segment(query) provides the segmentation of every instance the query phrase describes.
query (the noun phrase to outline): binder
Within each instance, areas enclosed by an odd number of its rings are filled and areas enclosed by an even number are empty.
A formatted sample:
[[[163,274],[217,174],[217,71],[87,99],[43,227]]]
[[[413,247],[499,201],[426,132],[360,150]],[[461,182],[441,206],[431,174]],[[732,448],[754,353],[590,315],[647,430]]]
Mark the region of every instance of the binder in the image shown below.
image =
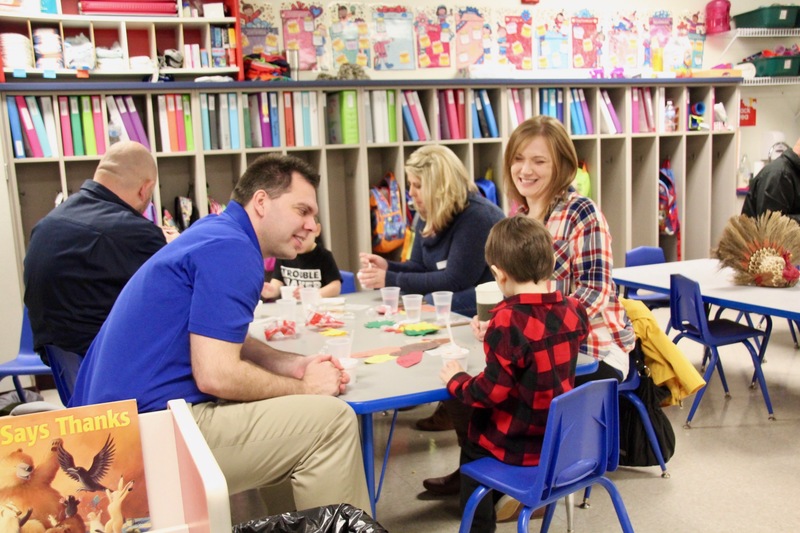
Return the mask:
[[[115,123],[121,126],[119,137],[120,140],[125,141],[129,141],[131,139],[127,132],[125,123],[115,101],[114,96],[110,95],[105,95],[108,124]]]
[[[556,116],[559,121],[563,124],[564,120],[564,97],[562,89],[558,88],[559,89],[555,89],[556,107]]]
[[[583,88],[579,88],[578,93],[584,120],[586,134],[594,134],[595,130],[591,115],[585,95]]]
[[[231,141],[230,116],[228,106],[228,96],[224,93],[218,93],[218,116],[219,138],[219,143],[220,149],[227,150],[231,149]]]
[[[26,157],[23,139],[22,124],[21,126],[19,111],[16,104],[15,98],[11,96],[7,96],[6,98],[10,125],[15,158],[24,158]],[[59,97],[65,99],[67,97]],[[70,151],[71,149],[71,141],[70,143]],[[66,155],[73,155],[71,154],[65,154]]]
[[[611,116],[607,101],[601,91],[598,108],[599,106],[601,118],[601,133],[617,134],[618,132]]]
[[[374,90],[369,92],[368,97],[371,101],[371,109],[373,124],[373,134],[375,143],[384,143],[388,142],[388,114],[386,98],[386,91],[382,90]]]
[[[446,96],[444,90],[437,90],[436,109],[436,113],[440,129],[440,139],[445,140],[453,139],[452,138],[446,111]]]
[[[184,129],[186,137],[186,149],[191,151],[195,150],[191,104],[191,100],[189,94],[184,94],[180,96],[183,101],[183,111]]]
[[[387,102],[387,108],[388,140],[390,142],[397,142],[397,118],[396,91],[392,89],[386,90]]]
[[[65,156],[73,156],[74,152],[69,112],[69,104],[67,96],[58,96],[58,108],[60,119],[60,125],[62,138],[63,154]],[[17,121],[19,120],[17,116]]]
[[[343,144],[358,144],[359,140],[358,107],[357,109],[357,92],[354,90],[346,90],[339,93],[340,97],[342,132],[342,140]]]
[[[451,139],[462,139],[464,137],[459,129],[458,118],[456,103],[455,94],[453,89],[446,89],[445,94],[446,114],[450,132]]]
[[[293,100],[293,96],[291,92],[286,92],[283,94],[284,116],[285,124],[286,146],[289,147],[295,146],[295,134],[294,121]]]
[[[201,93],[200,96],[201,120],[202,134],[202,140],[203,150],[211,150],[211,137],[209,117],[209,101],[207,93]]]
[[[479,123],[479,119],[477,111],[477,107],[473,96],[473,100],[470,104],[471,113],[471,117],[472,135],[474,139],[480,139],[482,136]]]
[[[539,90],[540,94],[540,102],[539,111],[541,115],[547,116],[549,112],[549,95],[548,90],[544,88]]]
[[[249,120],[246,119],[246,127],[249,127],[249,135],[251,139],[251,147],[259,148],[264,147],[261,130],[261,119],[260,110],[259,93],[252,93],[243,99],[243,106],[247,106],[246,118],[249,114]],[[247,128],[244,135],[248,135]],[[247,104],[245,104],[245,100],[247,100]]]
[[[623,133],[622,127],[614,107],[607,90],[603,89],[600,92],[608,110],[610,114],[610,117],[615,127],[616,133]]]
[[[363,104],[365,112],[365,116],[366,142],[371,144],[375,142],[373,120],[374,114],[372,110],[371,97],[366,96]],[[334,105],[338,106],[338,102],[334,102]],[[328,116],[330,116],[330,110],[328,110]],[[329,99],[327,103],[331,103]],[[340,130],[340,123],[339,128]]]
[[[517,89],[513,88],[509,88],[507,91],[507,101],[509,121],[510,130],[512,131],[518,127],[519,123],[519,117],[517,112],[517,108],[519,104],[519,94]]]
[[[464,89],[456,89],[455,92],[456,102],[457,118],[459,126],[459,130],[462,139],[467,139],[468,135],[466,127],[465,93]]]
[[[656,132],[656,125],[654,115],[654,111],[651,88],[649,87],[642,88],[644,96],[644,104],[645,116],[648,127],[648,132]]]
[[[410,109],[405,91],[400,91],[401,105],[401,112],[403,119],[404,128],[409,140],[412,141],[419,141],[419,137]]]
[[[272,140],[272,145],[276,147],[281,146],[280,139],[280,121],[278,105],[278,96],[276,92],[268,92],[269,102],[269,110]]]
[[[576,105],[576,101],[574,93],[573,94],[574,89],[570,89],[570,108],[569,106],[570,123],[571,132],[573,135],[577,135],[581,134],[581,130],[580,123],[578,118],[581,113]]]
[[[649,132],[651,131],[647,123],[646,113],[645,109],[645,105],[644,90],[641,88],[639,88],[639,103],[638,107],[639,113],[639,132]]]
[[[310,125],[309,129],[311,146],[316,146],[320,145],[320,134],[319,129],[320,119],[318,111],[318,99],[316,93],[308,92],[309,96],[309,115]]]
[[[166,104],[167,122],[169,143],[171,151],[174,152],[181,151],[178,136],[178,130],[176,114],[175,94],[166,94]]]
[[[227,93],[228,101],[229,117],[231,149],[240,149],[241,145],[240,140],[239,113],[238,112],[237,93]]]
[[[216,101],[216,95],[212,94],[207,94],[208,102],[208,111],[210,126],[210,137],[211,149],[216,150],[221,148],[220,140],[220,133]]]
[[[145,146],[149,151],[151,148],[147,134],[144,128],[143,122],[140,115],[137,110],[133,97],[129,95],[125,97],[125,102],[130,120],[130,121],[136,132],[136,135],[138,142]],[[120,104],[118,99],[117,103],[119,108]]]
[[[97,153],[100,155],[104,154],[106,150],[106,138],[101,101],[101,100],[99,95],[92,95],[91,100],[93,121]]]
[[[116,109],[119,114],[121,120],[126,134],[130,140],[141,142],[138,138],[138,134],[131,120],[129,111],[127,111],[126,104],[122,96],[115,96],[107,95],[107,106],[110,111],[111,107],[108,101],[113,101]]]
[[[269,97],[265,91],[259,95],[260,105],[259,114],[259,128],[260,130],[259,135],[261,138],[261,146],[267,148],[275,145],[275,139],[272,138],[272,118],[269,114]]]
[[[174,95],[175,107],[175,117],[174,115],[175,122],[177,146],[177,151],[182,152],[187,150],[183,106],[181,94]],[[168,110],[169,108],[169,99],[168,101]]]
[[[311,97],[309,91],[301,91],[302,99],[302,112],[303,134],[303,142],[304,146],[315,146],[312,142],[312,131],[311,133],[312,123],[310,109],[310,99]]]
[[[486,138],[490,137],[490,134],[481,98],[478,90],[474,94],[474,103],[476,110],[480,132],[480,138]]]
[[[419,116],[420,121],[422,125],[422,132],[417,131],[420,135],[421,140],[430,140],[432,139],[431,132],[429,128],[429,124],[422,106],[418,91],[412,91],[412,95],[417,112]],[[425,138],[422,139],[423,133]]]
[[[486,89],[480,89],[479,92],[482,102],[488,129],[491,137],[495,138],[499,137],[499,134],[495,117],[489,97]]]
[[[528,88],[520,89],[520,96],[522,111],[521,122],[533,116],[533,98],[532,89]]]
[[[553,87],[548,89],[547,88],[549,99],[548,115],[553,118],[558,118],[557,112],[556,91]]]
[[[250,105],[250,95],[242,94],[242,120],[244,141],[244,145],[246,149],[253,147],[253,138],[251,122]]]
[[[47,157],[52,157],[53,153],[49,142],[41,113],[39,109],[35,96],[25,96],[24,98],[33,126],[41,151],[40,156]]]
[[[296,146],[306,146],[305,141],[302,104],[302,95],[301,91],[296,91],[292,93],[293,103],[294,134]]]
[[[97,155],[97,144],[95,134],[92,112],[91,98],[87,95],[80,96],[81,112],[81,122],[83,130],[83,138],[86,155],[92,156]]]
[[[341,105],[340,93],[329,93],[326,97],[326,105],[327,135],[329,144],[342,144],[342,138]],[[367,117],[368,140],[371,133],[370,128],[371,119]],[[369,106],[370,97],[365,98],[365,106]]]
[[[38,139],[32,119],[28,108],[24,96],[15,96],[17,106],[23,134],[23,144],[25,145],[30,156],[35,157],[43,157],[42,149]]]
[[[170,122],[167,109],[167,95],[159,94],[157,96],[158,112],[158,120],[160,133],[161,151],[165,153],[169,153],[173,151],[170,139]]]
[[[52,100],[50,96],[40,97],[40,107],[46,133],[53,155],[58,155],[58,145],[56,121],[54,113]]]
[[[639,92],[639,88],[633,87],[631,90],[631,96],[632,100],[631,109],[631,133],[640,133],[639,116],[639,105],[640,99]]]
[[[74,153],[75,156],[82,156],[86,154],[83,138],[83,133],[81,123],[81,119],[78,96],[68,96],[69,101],[70,119],[72,134]]]
[[[405,92],[411,117],[418,136],[417,140],[424,141],[429,140],[429,137],[425,134],[426,128],[423,128],[423,119],[418,108],[417,102],[419,101],[418,96],[414,90],[405,91]]]

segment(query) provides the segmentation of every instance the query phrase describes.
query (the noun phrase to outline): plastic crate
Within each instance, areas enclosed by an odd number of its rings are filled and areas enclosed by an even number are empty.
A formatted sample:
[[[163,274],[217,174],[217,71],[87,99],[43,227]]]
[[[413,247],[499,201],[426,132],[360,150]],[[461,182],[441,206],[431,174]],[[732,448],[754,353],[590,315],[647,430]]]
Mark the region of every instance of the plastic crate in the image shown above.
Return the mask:
[[[778,5],[774,6],[764,7],[755,10],[732,16],[737,28],[788,28],[793,27],[797,24],[800,7],[793,5]]]
[[[800,55],[795,56],[781,56],[769,58],[759,58],[751,61],[756,68],[756,77],[778,76],[797,76],[800,72]]]

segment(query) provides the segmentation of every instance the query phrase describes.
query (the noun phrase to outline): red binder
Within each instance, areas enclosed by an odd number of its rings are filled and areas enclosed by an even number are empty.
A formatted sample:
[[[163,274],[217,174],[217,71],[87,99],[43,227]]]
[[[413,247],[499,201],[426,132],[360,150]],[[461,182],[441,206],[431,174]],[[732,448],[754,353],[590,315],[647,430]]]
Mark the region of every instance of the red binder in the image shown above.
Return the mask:
[[[74,154],[70,121],[70,116],[69,105],[67,96],[58,96],[58,103],[61,127],[64,156],[73,156]]]
[[[32,157],[43,157],[43,152],[28,108],[24,96],[18,95],[15,97],[21,121],[24,138],[26,139],[31,152]]]
[[[295,146],[294,114],[293,111],[293,97],[291,92],[286,92],[283,94],[284,98],[284,117],[285,121],[286,145],[289,147]]]
[[[151,14],[158,15],[177,15],[177,3],[173,1],[165,1],[159,0],[143,2],[123,1],[83,0],[79,4],[79,11],[83,14],[127,14],[125,13],[145,15]]]

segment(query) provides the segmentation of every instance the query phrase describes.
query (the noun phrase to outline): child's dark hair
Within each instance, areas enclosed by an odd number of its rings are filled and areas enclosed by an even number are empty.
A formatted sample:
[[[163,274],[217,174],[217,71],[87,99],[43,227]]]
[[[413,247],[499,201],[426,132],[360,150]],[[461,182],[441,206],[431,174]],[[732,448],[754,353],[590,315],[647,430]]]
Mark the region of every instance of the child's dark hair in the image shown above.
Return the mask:
[[[554,264],[554,254],[552,238],[548,230],[541,222],[519,215],[504,219],[495,224],[488,237],[485,247],[485,256],[487,265],[493,265],[502,270],[514,281],[522,283],[531,281],[535,283],[552,278]]]

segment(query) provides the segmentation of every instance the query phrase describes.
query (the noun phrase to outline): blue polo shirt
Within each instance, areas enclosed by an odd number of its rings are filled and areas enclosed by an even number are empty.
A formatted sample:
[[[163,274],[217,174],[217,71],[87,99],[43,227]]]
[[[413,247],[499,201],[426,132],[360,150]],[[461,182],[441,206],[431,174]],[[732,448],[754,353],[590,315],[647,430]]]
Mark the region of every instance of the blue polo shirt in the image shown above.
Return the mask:
[[[234,343],[244,342],[263,283],[263,259],[254,230],[247,214],[241,205],[232,200],[225,212],[218,216],[208,216],[194,224],[178,238],[157,253],[141,267],[124,288],[106,321],[88,351],[80,369],[70,407],[133,398],[137,400],[140,413],[165,409],[167,400],[181,398],[192,404],[216,399],[199,391],[192,375],[189,339],[190,333]]]

